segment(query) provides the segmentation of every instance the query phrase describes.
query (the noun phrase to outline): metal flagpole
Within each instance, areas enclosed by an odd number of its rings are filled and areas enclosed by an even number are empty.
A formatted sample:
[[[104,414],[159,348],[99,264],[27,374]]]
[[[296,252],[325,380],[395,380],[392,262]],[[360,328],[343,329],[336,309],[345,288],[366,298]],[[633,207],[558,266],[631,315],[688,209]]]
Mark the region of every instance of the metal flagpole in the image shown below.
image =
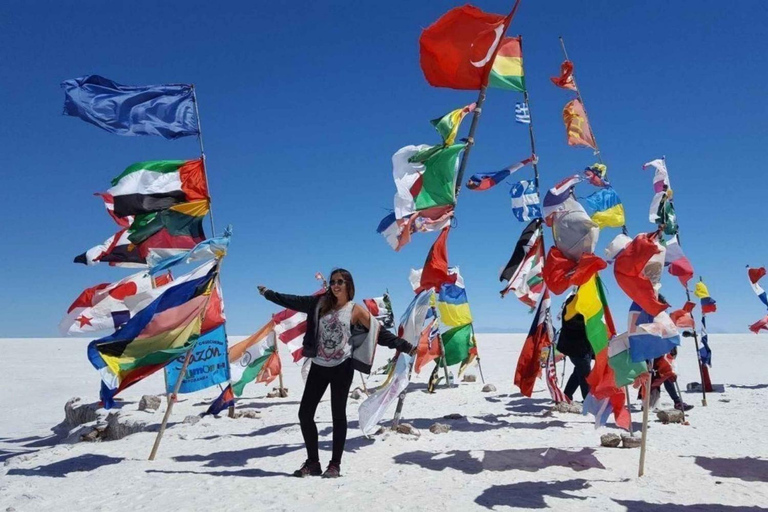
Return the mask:
[[[203,139],[201,124],[195,86],[192,84],[193,99],[195,107],[195,113],[197,118],[198,134],[198,139],[200,147],[201,156],[204,174],[209,194],[209,203],[210,201],[210,188],[207,170],[207,164],[205,152],[204,150]],[[209,214],[212,232],[211,236],[215,237],[215,227],[212,207],[209,207]]]
[[[171,400],[168,404],[151,452],[148,460],[154,460],[157,452],[174,404],[176,400]],[[194,344],[186,351],[185,359],[174,386],[173,395],[177,395],[184,378],[187,369],[191,359],[192,352],[195,346]],[[204,307],[200,315],[201,324],[207,310],[210,299],[213,294],[212,288],[206,299]],[[215,269],[216,274],[211,282],[211,286],[215,287],[220,272],[221,260],[219,260]]]
[[[691,313],[691,317],[693,324],[692,335],[694,339],[699,371],[702,385],[702,406],[707,406],[706,391],[704,385],[704,378],[702,369],[701,356],[699,350],[699,346],[698,337],[695,320],[695,318]],[[686,284],[685,287],[687,302],[691,302],[690,290]],[[678,230],[676,234],[678,243],[682,249],[681,236],[680,238],[679,221],[678,223]],[[660,205],[660,209],[664,207],[664,202],[670,199],[665,195]],[[666,157],[662,155],[662,161],[664,162],[664,166],[666,169]],[[671,204],[674,204],[673,200]]]
[[[575,78],[575,73],[572,73],[572,78],[575,89],[576,94],[578,99],[582,105],[587,119],[589,119],[588,114],[586,107]],[[595,155],[597,156],[599,163],[603,163],[602,157],[599,148],[594,131],[592,129],[592,125],[590,122],[590,128],[595,145]],[[559,39],[564,56],[566,60],[570,60],[567,53],[563,37],[561,35]]]

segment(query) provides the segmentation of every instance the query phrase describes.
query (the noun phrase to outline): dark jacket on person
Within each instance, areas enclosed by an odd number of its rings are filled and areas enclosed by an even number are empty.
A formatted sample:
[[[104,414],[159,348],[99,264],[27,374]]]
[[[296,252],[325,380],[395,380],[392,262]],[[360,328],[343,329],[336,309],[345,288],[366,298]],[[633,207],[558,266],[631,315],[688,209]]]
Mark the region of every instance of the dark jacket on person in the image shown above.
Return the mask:
[[[592,347],[587,336],[585,323],[583,315],[578,314],[566,321],[563,313],[563,321],[557,343],[557,350],[567,356],[576,358],[593,354]],[[570,302],[570,298],[566,304]],[[563,310],[565,310],[565,304]]]
[[[302,345],[302,356],[309,358],[317,357],[318,349],[318,331],[320,302],[324,295],[299,296],[279,293],[271,290],[265,290],[264,297],[268,300],[278,305],[307,315],[307,326]],[[370,373],[373,357],[372,353],[366,354],[363,358],[355,357],[355,352],[358,348],[365,349],[359,346],[369,331],[362,326],[352,325],[351,329],[352,339],[350,339],[353,349],[352,361],[355,369],[365,373]],[[413,348],[410,342],[393,334],[379,325],[376,344],[404,352],[410,352]],[[371,322],[379,322],[372,315]]]

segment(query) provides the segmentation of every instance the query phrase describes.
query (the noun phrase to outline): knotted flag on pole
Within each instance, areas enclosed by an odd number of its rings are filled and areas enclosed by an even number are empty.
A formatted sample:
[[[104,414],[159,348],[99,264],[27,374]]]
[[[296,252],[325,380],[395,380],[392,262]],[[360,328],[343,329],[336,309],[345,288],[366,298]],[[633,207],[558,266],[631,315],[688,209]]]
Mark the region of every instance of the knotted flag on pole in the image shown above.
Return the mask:
[[[575,99],[565,105],[563,112],[563,119],[566,127],[567,135],[567,141],[569,146],[586,146],[596,150],[596,144],[582,103],[579,99]]]

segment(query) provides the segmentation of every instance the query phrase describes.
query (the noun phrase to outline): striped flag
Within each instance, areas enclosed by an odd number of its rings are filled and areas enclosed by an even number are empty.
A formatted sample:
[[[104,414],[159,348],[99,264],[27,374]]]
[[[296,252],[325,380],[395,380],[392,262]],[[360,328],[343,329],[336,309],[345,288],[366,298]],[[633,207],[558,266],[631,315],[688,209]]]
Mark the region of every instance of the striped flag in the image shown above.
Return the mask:
[[[567,403],[571,403],[571,401],[558,386],[557,374],[555,360],[555,351],[554,346],[550,346],[546,360],[546,381],[548,389],[552,398],[555,403],[559,403],[563,402]]]
[[[531,124],[531,119],[528,106],[526,104],[517,102],[515,106],[515,122],[522,124]]]

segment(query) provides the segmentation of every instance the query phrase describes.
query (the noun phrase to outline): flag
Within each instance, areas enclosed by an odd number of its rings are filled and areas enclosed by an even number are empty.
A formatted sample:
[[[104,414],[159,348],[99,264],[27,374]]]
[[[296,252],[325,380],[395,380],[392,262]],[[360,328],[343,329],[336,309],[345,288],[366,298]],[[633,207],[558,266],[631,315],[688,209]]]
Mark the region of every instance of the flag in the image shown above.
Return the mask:
[[[623,205],[618,195],[612,187],[608,186],[590,195],[585,198],[587,204],[593,211],[591,218],[601,229],[607,227],[622,227],[625,223],[625,214]]]
[[[597,354],[608,346],[609,339],[615,335],[609,328],[605,315],[606,302],[602,283],[598,275],[594,274],[589,280],[578,288],[575,299],[568,304],[563,317],[564,321],[570,320],[577,314],[581,314],[584,318],[586,334],[594,353]]]
[[[374,433],[379,422],[387,410],[400,394],[406,390],[410,381],[410,370],[413,359],[411,356],[405,353],[399,353],[396,360],[392,379],[385,385],[381,387],[360,404],[358,411],[359,423],[360,428],[364,435],[368,436]]]
[[[414,371],[418,374],[425,365],[434,360],[441,357],[441,353],[439,339],[439,328],[437,318],[433,316],[433,318],[422,331],[417,348],[416,359],[414,367]]]
[[[511,199],[513,213],[519,222],[527,222],[534,218],[541,218],[541,210],[539,206],[539,199],[538,190],[534,182],[523,180],[513,185],[509,192]]]
[[[130,232],[126,229],[122,229],[107,239],[102,243],[91,248],[74,258],[74,263],[79,263],[91,266],[100,262],[109,263],[110,266],[127,267],[127,268],[146,267],[146,257],[141,254],[140,248],[129,240]]]
[[[653,179],[654,198],[652,200],[649,211],[649,220],[653,223],[657,223],[659,219],[659,211],[663,201],[661,200],[672,196],[672,191],[666,166],[665,158],[653,160],[644,164],[642,169],[646,169],[650,167],[654,168],[655,172]]]
[[[630,346],[628,333],[625,332],[611,339],[608,346],[608,363],[614,373],[615,385],[620,388],[631,384],[641,375],[647,372],[647,366],[645,362],[633,362],[630,353]]]
[[[430,312],[430,306],[433,296],[432,290],[424,290],[416,295],[401,317],[397,332],[399,337],[405,339],[415,346],[417,345],[424,328],[424,324]]]
[[[473,333],[473,329],[471,324],[461,326],[452,328],[442,334],[442,339],[445,352],[446,365],[451,366],[460,363],[468,357],[470,349],[474,346]]]
[[[716,312],[716,301],[710,297],[707,286],[701,281],[696,283],[693,294],[700,299],[702,310],[702,314],[712,313]]]
[[[525,256],[525,258],[517,268],[517,270],[511,277],[506,286],[501,292],[502,299],[508,293],[512,291],[517,298],[532,309],[535,308],[544,289],[545,285],[543,274],[544,262],[545,264],[543,238],[540,233],[538,237],[530,251]]]
[[[513,291],[520,300],[531,308],[535,307],[544,288],[542,272],[544,257],[543,240],[542,236],[541,219],[534,219],[523,231],[517,243],[510,259],[500,274],[500,281],[508,281],[505,287],[501,292],[502,299],[509,291]]]
[[[140,245],[140,250],[145,259],[150,248],[177,249],[191,249],[205,239],[202,226],[202,219],[209,213],[210,205],[209,200],[200,200],[176,205],[162,211],[138,215],[129,229],[129,239],[133,244]]]
[[[575,262],[567,257],[557,246],[552,246],[548,252],[543,269],[542,276],[549,290],[557,295],[561,294],[571,287],[584,285],[598,272],[608,267],[606,262],[599,257],[591,253],[585,253]]]
[[[163,257],[150,249],[147,259],[151,274],[156,274],[171,267],[181,263],[189,263],[206,259],[221,258],[227,254],[232,232],[229,225],[222,236],[208,239],[201,242],[191,249],[172,256]]]
[[[161,279],[162,275],[155,279],[155,288],[138,290],[135,294],[126,295],[123,300],[126,308],[133,312],[137,312],[144,309],[163,294],[175,286],[190,281],[198,279],[209,274],[217,262],[212,260],[197,267],[190,272],[177,277],[173,280],[167,278]],[[217,299],[212,295],[209,302],[209,308],[216,305]],[[214,287],[213,294],[218,291]]]
[[[275,333],[273,328],[261,341],[249,345],[238,360],[233,363],[232,378],[233,382],[232,386],[235,396],[242,396],[245,385],[251,382],[268,384],[277,378],[281,372],[281,361],[277,350]]]
[[[442,137],[444,145],[449,146],[454,144],[460,125],[466,115],[474,111],[477,104],[473,103],[462,108],[456,109],[441,117],[431,120],[430,122]]]
[[[411,236],[415,233],[437,231],[449,226],[454,215],[454,208],[451,204],[447,206],[438,206],[410,214],[400,219],[396,219],[394,212],[385,217],[380,223],[377,230],[394,250],[398,251],[411,241]]]
[[[759,284],[759,280],[766,275],[766,270],[764,267],[754,268],[748,268],[748,276],[753,290],[758,297],[764,305],[768,306],[768,298],[766,295],[766,293]]]
[[[531,124],[531,119],[529,109],[529,107],[524,103],[517,102],[515,105],[515,122],[522,124]]]
[[[595,416],[595,427],[596,429],[606,424],[612,412],[614,414],[615,424],[621,428],[628,429],[630,421],[630,416],[624,405],[625,393],[622,391],[611,396],[610,398],[598,399],[590,392],[583,403],[582,415],[586,415],[591,414]]]
[[[670,305],[660,301],[657,297],[653,284],[644,272],[644,268],[654,255],[661,251],[654,240],[654,234],[640,234],[634,238],[632,242],[619,253],[614,262],[614,275],[619,286],[630,299],[637,303],[639,307],[648,312],[652,317],[658,315]]]
[[[102,283],[84,290],[73,302],[67,311],[67,315],[59,325],[60,332],[65,335],[110,329],[115,330],[129,320],[136,311],[131,311],[124,302],[125,298],[153,288],[152,278],[146,271],[142,271],[125,278],[115,283]],[[158,286],[171,281],[170,275],[158,277]]]
[[[182,203],[209,199],[203,159],[194,160],[163,160],[139,162],[128,167],[118,176],[112,180],[108,194],[112,196],[114,203],[114,214],[120,217],[142,214],[163,210]]]
[[[172,286],[134,316],[113,334],[91,342],[87,351],[90,362],[100,373],[102,381],[101,398],[106,408],[110,408],[116,394],[158,370],[193,347],[201,331],[202,317],[214,284],[218,270],[217,266],[201,277]]]
[[[478,90],[487,84],[491,66],[504,34],[517,7],[517,1],[509,16],[486,13],[470,4],[452,9],[423,31],[419,39],[420,51],[420,65],[426,79],[431,86],[468,90]]]
[[[411,187],[410,192],[413,197],[415,210],[423,210],[437,206],[453,205],[455,201],[455,184],[456,174],[459,164],[459,154],[466,148],[465,144],[455,144],[440,149],[430,154],[424,162],[424,170]]]
[[[203,415],[217,415],[226,409],[235,405],[235,395],[234,397],[232,386],[228,385],[216,399],[211,404]]]
[[[500,171],[488,173],[478,173],[471,176],[466,185],[470,190],[476,190],[480,191],[489,189],[498,184],[512,174],[530,163],[538,163],[537,156],[533,155],[532,156],[517,163],[513,164],[506,168]]]
[[[565,89],[576,91],[577,89],[573,75],[574,67],[572,61],[566,60],[561,64],[560,71],[560,76],[556,77],[551,77],[550,80],[558,87]]]
[[[548,347],[545,366],[546,377],[546,381],[548,389],[552,398],[555,403],[571,403],[571,401],[563,392],[558,385],[557,372],[555,358],[555,350],[553,344]]]
[[[381,323],[384,328],[390,329],[394,328],[394,316],[390,298],[386,292],[383,296],[369,299],[364,299],[363,302],[370,313],[372,315]]]
[[[107,193],[95,193],[94,195],[103,198],[105,208],[112,219],[122,228],[128,228],[135,218],[132,215],[124,216],[118,216],[115,211],[114,199],[111,194]]]
[[[683,329],[694,329],[695,327],[692,312],[695,307],[695,303],[687,301],[682,308],[671,312],[669,315],[676,327]]]
[[[463,279],[459,280],[460,273],[457,266],[455,268],[458,282],[454,283],[446,283],[441,285],[439,291],[437,301],[437,308],[440,315],[440,319],[444,325],[454,327],[466,325],[472,322],[472,317],[469,306],[465,289],[463,283]]]
[[[633,301],[629,313],[629,332],[630,354],[633,362],[648,361],[669,353],[674,348],[680,345],[680,339],[677,329],[669,315],[663,311],[654,317]]]
[[[77,117],[109,132],[121,135],[156,135],[169,139],[200,134],[195,104],[194,89],[189,85],[177,84],[138,86],[126,86],[97,75],[90,75],[64,81],[61,85],[65,92],[64,115]]]
[[[670,240],[665,243],[666,248],[665,259],[665,264],[668,268],[668,272],[672,275],[678,278],[683,287],[687,287],[688,281],[693,277],[694,272],[691,264],[683,252],[678,240],[677,236],[673,236]]]
[[[569,146],[586,146],[596,150],[596,144],[583,105],[579,99],[575,99],[565,105],[563,112],[563,119],[566,127],[567,135],[567,141]]]
[[[423,290],[430,289],[439,290],[441,285],[447,283],[456,283],[457,275],[451,275],[448,270],[447,243],[447,239],[450,228],[446,227],[442,231],[430,249],[424,264],[420,279],[420,284],[417,293]]]
[[[425,169],[424,163],[419,161],[412,161],[413,157],[432,147],[425,145],[413,146],[415,145],[408,145],[398,150],[392,157],[393,177],[397,191],[394,197],[394,212],[395,218],[399,220],[409,216],[416,211],[414,196],[412,189],[421,176]]]
[[[630,415],[625,406],[626,396],[623,389],[617,386],[615,373],[609,364],[608,350],[604,350],[595,355],[595,364],[587,379],[591,391],[584,402],[583,414],[592,413],[596,418],[596,428],[604,424],[607,417],[599,412],[612,411],[616,425],[621,428],[628,430],[630,423]],[[597,410],[593,407],[598,404]]]
[[[230,380],[230,368],[227,357],[227,338],[225,325],[222,324],[208,332],[201,335],[196,343],[178,392],[184,394],[202,390]],[[166,393],[173,393],[175,386],[185,359],[183,353],[165,367]]]
[[[294,362],[300,361],[303,357],[303,348],[302,343],[307,327],[307,315],[293,310],[283,309],[271,317],[274,324],[274,329],[278,339],[287,346],[292,356]],[[312,294],[316,296],[325,293],[325,288],[321,288]],[[317,273],[316,277],[322,281],[322,276]]]
[[[518,387],[522,395],[530,397],[533,391],[535,382],[540,373],[540,358],[541,350],[545,347],[551,346],[554,336],[551,320],[550,309],[551,304],[548,291],[545,289],[533,319],[532,323],[518,359],[514,379],[514,385]]]
[[[759,334],[760,330],[768,330],[768,315],[753,324],[749,326],[750,331],[756,334]]]
[[[519,37],[504,37],[500,44],[492,65],[488,83],[488,87],[493,87],[520,92],[526,92],[521,44]]]
[[[699,349],[699,355],[701,364],[711,367],[712,365],[712,352],[710,347],[708,343],[708,335],[706,325],[706,315],[702,313],[702,318],[701,337],[702,345]]]
[[[573,187],[582,181],[581,175],[573,175],[563,180],[547,191],[543,203],[543,216],[548,226],[552,226],[552,215],[557,212],[566,210],[570,206],[568,200],[571,196]]]

